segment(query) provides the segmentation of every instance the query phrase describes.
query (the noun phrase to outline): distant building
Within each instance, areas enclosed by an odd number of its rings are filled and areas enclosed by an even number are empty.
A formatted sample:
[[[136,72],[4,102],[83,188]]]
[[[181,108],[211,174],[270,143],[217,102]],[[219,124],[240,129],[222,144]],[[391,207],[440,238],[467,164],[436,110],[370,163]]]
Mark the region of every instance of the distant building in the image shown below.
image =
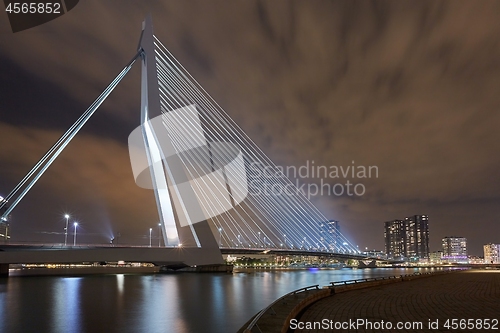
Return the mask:
[[[443,251],[434,251],[429,254],[429,259],[430,263],[435,264],[439,264],[443,261],[441,259],[443,255]]]
[[[444,237],[442,240],[443,257],[442,258],[443,262],[454,263],[468,263],[467,248],[467,239],[463,237],[449,236],[451,237]]]
[[[475,256],[469,256],[468,260],[469,262],[469,264],[484,264],[485,262],[484,263],[484,258]]]
[[[415,215],[401,220],[397,220],[389,221],[384,223],[384,228],[385,248],[388,258],[407,260],[411,260],[429,258],[429,238],[428,215]]]
[[[500,263],[500,244],[494,244],[490,243],[483,246],[484,250],[484,263],[487,264],[496,264]]]
[[[374,249],[372,250],[364,250],[366,251],[362,253],[369,257],[381,259],[387,259],[387,256],[385,252],[380,250],[376,250]]]
[[[321,228],[322,240],[329,250],[330,249],[335,250],[339,250],[339,246],[344,242],[340,238],[340,225],[339,221],[335,220],[328,220],[327,222],[323,222],[320,226]]]

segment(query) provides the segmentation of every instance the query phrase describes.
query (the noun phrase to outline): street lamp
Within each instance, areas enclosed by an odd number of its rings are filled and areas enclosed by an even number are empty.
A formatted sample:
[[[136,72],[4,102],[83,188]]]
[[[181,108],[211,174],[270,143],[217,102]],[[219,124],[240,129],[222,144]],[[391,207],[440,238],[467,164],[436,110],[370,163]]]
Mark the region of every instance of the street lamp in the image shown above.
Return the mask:
[[[64,244],[66,247],[67,243],[68,227],[68,220],[70,216],[67,214],[64,215],[64,216],[66,219],[65,235],[65,242]]]
[[[74,242],[73,246],[77,245],[76,244],[76,235],[78,223],[76,222],[74,222]]]
[[[162,246],[161,245],[161,223],[158,223],[158,236],[159,240],[158,243],[158,247]]]
[[[220,227],[218,228],[219,234],[219,246],[222,246],[221,239],[222,228]]]
[[[149,231],[149,247],[153,246],[152,245],[152,228],[150,228]]]
[[[260,241],[260,236],[261,232],[259,230],[258,234],[259,242],[260,247],[262,247],[261,240]]]

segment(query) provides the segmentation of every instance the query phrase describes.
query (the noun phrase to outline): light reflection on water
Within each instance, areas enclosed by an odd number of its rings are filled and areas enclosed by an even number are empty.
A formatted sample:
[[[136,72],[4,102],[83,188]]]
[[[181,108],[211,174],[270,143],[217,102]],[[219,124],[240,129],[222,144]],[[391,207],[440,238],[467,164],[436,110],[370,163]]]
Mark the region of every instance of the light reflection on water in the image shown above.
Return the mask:
[[[235,332],[252,316],[277,298],[293,290],[315,284],[322,286],[327,285],[331,282],[372,277],[411,274],[418,269],[344,269],[334,270],[259,271],[250,273],[218,274],[199,274],[191,273],[136,275],[95,275],[80,277],[46,276],[38,277],[12,277],[0,280],[0,332],[37,332],[74,333],[81,332],[146,332],[213,333]]]

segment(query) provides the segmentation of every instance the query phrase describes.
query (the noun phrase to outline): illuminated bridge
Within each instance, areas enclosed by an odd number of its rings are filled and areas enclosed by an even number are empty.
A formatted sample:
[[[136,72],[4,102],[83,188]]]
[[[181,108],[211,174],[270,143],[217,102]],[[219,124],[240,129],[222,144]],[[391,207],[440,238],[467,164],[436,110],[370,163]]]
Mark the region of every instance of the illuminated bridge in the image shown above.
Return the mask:
[[[142,65],[140,125],[129,135],[129,151],[132,169],[137,185],[152,190],[155,195],[165,248],[109,247],[74,248],[70,247],[55,248],[6,245],[0,248],[0,263],[108,261],[119,260],[154,262],[160,264],[202,265],[223,263],[222,252],[247,253],[270,251],[285,254],[304,253],[362,259],[361,253],[341,233],[330,230],[327,224],[328,220],[241,129],[174,57],[153,33],[151,17],[144,21],[138,52],[96,100],[40,160],[0,204],[1,221],[6,222],[10,213],[17,205],[137,61]]]

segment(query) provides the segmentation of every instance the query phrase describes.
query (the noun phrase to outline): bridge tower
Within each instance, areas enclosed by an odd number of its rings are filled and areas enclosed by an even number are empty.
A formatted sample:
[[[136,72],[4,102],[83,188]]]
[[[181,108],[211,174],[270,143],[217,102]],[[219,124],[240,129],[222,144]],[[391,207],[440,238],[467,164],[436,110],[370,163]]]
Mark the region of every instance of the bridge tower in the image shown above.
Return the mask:
[[[212,258],[218,258],[214,263],[222,262],[222,257],[218,245],[206,219],[193,223],[191,216],[203,216],[203,211],[191,186],[174,186],[177,184],[188,183],[189,179],[184,166],[175,148],[162,117],[168,116],[169,112],[161,107],[158,77],[158,68],[151,16],[148,16],[143,23],[143,28],[138,50],[141,54],[141,119],[140,134],[142,138],[143,147],[137,147],[137,135],[140,131],[134,131],[129,138],[129,146],[138,148],[134,152],[143,151],[146,158],[150,176],[149,182],[154,192],[165,245],[170,246],[204,248],[203,255]],[[139,155],[131,153],[132,166]],[[180,215],[187,223],[180,224]],[[193,198],[187,205],[186,198]],[[189,206],[189,211],[185,208]],[[170,110],[174,112],[178,110]]]

